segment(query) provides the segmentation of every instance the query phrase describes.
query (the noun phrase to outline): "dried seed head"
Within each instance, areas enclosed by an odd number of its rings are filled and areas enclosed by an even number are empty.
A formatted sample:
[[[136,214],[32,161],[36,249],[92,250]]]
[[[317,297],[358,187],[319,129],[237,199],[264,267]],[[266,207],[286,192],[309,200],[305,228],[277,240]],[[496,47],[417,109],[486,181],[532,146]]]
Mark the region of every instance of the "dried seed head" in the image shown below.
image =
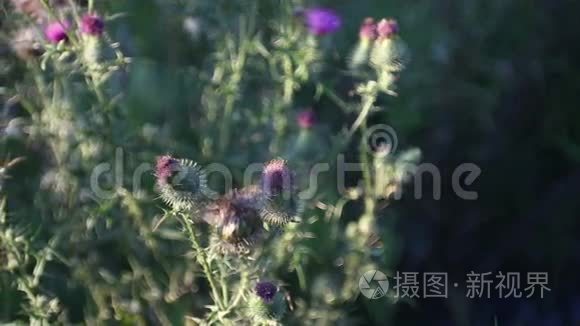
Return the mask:
[[[205,172],[192,161],[181,159],[177,159],[167,155],[158,158],[156,165],[155,174],[157,181],[157,185],[161,198],[174,209],[178,211],[199,212],[203,207],[207,200],[207,182]]]
[[[218,246],[221,252],[238,253],[249,253],[256,242],[260,241],[263,231],[262,225],[259,215],[259,208],[261,205],[261,198],[260,194],[251,189],[245,189],[241,190],[236,190],[225,196],[207,205],[202,218],[209,224],[213,226],[216,232]]]
[[[20,59],[25,60],[29,60],[38,57],[42,54],[43,50],[42,45],[42,39],[38,32],[33,28],[29,27],[20,30],[15,33],[10,43],[11,47],[14,52]]]

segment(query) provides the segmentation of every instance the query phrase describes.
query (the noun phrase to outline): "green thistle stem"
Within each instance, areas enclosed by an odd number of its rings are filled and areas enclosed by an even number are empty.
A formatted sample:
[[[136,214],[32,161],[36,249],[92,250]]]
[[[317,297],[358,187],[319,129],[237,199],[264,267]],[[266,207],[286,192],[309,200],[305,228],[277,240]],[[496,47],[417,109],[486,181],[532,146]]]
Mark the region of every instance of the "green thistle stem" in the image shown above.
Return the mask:
[[[220,286],[221,286],[223,302],[226,303],[230,302],[229,301],[229,296],[228,285],[226,277],[226,272],[224,269],[224,264],[219,264],[220,272]]]
[[[192,247],[196,253],[197,260],[201,266],[210,286],[214,299],[220,310],[225,310],[225,307],[220,295],[216,282],[206,255],[192,226],[192,222],[185,216],[182,215],[182,222],[185,227],[192,245]]]
[[[368,95],[364,97],[361,111],[352,126],[347,135],[346,140],[350,140],[363,123],[366,121],[376,99],[376,95]]]

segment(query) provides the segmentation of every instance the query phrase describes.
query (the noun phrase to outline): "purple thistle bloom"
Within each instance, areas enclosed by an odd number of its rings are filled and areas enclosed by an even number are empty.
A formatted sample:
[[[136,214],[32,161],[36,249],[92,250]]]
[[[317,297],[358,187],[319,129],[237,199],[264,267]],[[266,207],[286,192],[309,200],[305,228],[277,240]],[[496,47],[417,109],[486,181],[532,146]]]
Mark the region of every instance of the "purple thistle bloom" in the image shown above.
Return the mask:
[[[341,17],[334,11],[330,9],[322,8],[312,8],[304,11],[305,22],[310,32],[315,35],[319,36],[324,35],[335,32],[341,27],[342,23]]]
[[[258,296],[264,301],[268,303],[272,302],[278,290],[276,286],[272,283],[270,282],[265,281],[261,282],[258,282],[255,287],[255,291]]]
[[[378,37],[381,38],[389,38],[395,35],[399,32],[399,27],[397,21],[393,19],[383,19],[378,23],[377,28]]]
[[[360,28],[359,32],[359,36],[361,39],[374,40],[376,37],[377,26],[374,21],[374,19],[369,17],[370,18],[366,18]]]
[[[68,40],[67,31],[71,25],[68,22],[64,21],[62,23],[58,22],[53,22],[47,25],[44,31],[46,38],[52,43],[56,44],[64,40]]]
[[[286,190],[289,190],[293,188],[293,176],[285,161],[281,159],[276,159],[269,162],[264,166],[262,174],[262,189],[268,196],[272,195],[276,195],[281,193]]]
[[[179,163],[176,159],[168,155],[166,155],[158,158],[156,164],[155,175],[159,184],[163,185],[168,183],[169,178],[173,175],[176,167]]]
[[[300,128],[307,129],[311,128],[316,124],[317,120],[314,111],[310,109],[308,109],[299,113],[297,118],[297,122],[300,127]]]
[[[95,36],[99,36],[103,33],[104,29],[104,23],[103,19],[99,16],[95,14],[85,14],[82,18],[80,28],[83,33],[89,35]]]

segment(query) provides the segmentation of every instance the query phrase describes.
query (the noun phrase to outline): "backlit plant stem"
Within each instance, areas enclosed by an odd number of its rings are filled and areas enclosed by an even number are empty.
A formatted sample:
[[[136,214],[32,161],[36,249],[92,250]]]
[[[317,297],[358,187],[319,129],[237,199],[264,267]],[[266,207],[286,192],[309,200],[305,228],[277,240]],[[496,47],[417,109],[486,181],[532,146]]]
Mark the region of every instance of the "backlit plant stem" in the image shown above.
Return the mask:
[[[225,310],[225,307],[220,296],[220,293],[216,284],[216,281],[212,272],[211,267],[207,259],[206,254],[201,246],[196,234],[192,227],[192,223],[186,216],[182,216],[182,223],[184,224],[193,248],[196,254],[196,258],[201,266],[210,286],[214,299],[220,310]]]

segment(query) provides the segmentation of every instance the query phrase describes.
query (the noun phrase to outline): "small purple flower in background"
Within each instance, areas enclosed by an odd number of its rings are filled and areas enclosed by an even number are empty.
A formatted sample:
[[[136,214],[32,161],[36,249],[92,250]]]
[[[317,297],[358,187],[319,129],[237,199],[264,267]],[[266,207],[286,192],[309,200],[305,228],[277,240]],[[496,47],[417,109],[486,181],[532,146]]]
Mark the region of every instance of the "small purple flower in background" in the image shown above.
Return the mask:
[[[370,18],[366,18],[360,28],[359,33],[359,37],[362,39],[370,40],[374,40],[376,38],[377,26],[374,21],[374,19],[369,17]]]
[[[273,300],[278,290],[276,286],[272,283],[270,282],[265,281],[261,282],[258,282],[255,287],[255,292],[261,299],[267,303],[271,303]]]
[[[392,19],[383,19],[378,23],[377,28],[377,33],[379,38],[389,38],[395,36],[399,31],[399,26],[396,20]]]
[[[103,33],[104,29],[104,20],[99,16],[95,14],[86,14],[82,17],[80,29],[85,34],[95,36],[99,36]]]
[[[156,164],[155,175],[159,184],[164,185],[162,184],[167,184],[169,179],[175,171],[175,167],[180,163],[175,159],[168,155],[166,155],[158,158]]]
[[[63,21],[62,23],[58,22],[53,22],[47,25],[44,31],[46,38],[52,43],[56,44],[64,40],[68,40],[67,32],[70,26],[69,22]]]
[[[297,122],[300,127],[301,128],[305,129],[309,129],[313,127],[315,125],[317,121],[316,116],[313,110],[309,109],[302,111],[298,114],[297,121]]]
[[[306,25],[311,33],[318,36],[325,35],[336,31],[342,26],[342,21],[339,15],[334,11],[330,9],[322,8],[312,8],[304,11],[303,13]]]

